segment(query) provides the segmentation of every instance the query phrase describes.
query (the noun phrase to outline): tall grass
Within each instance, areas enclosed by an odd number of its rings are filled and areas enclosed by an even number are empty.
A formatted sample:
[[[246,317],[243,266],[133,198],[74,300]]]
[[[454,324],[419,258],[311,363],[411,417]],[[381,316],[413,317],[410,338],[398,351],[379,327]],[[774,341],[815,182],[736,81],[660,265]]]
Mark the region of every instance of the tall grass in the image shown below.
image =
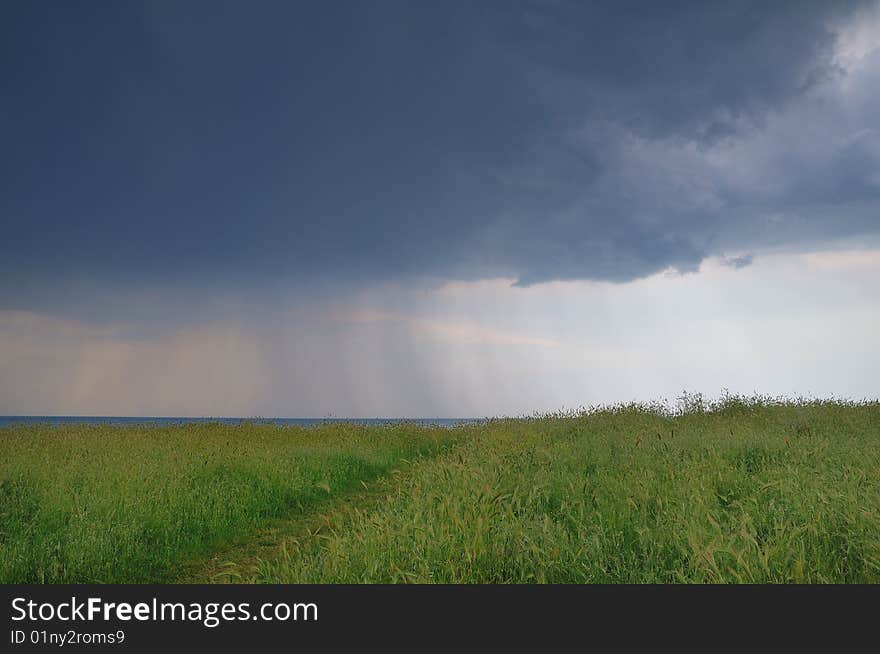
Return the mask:
[[[306,509],[318,499],[384,473],[402,460],[436,453],[461,437],[457,430],[422,428],[406,425],[367,428],[348,424],[331,425],[310,429],[277,427],[263,424],[193,424],[167,427],[121,427],[84,425],[0,428],[0,582],[139,582],[168,580],[180,564],[251,532],[275,517]]]
[[[324,583],[395,582],[517,583],[788,582],[880,582],[880,405],[729,397],[710,404],[690,395],[675,408],[627,406],[522,420],[494,421],[472,429],[472,439],[448,454],[422,463],[388,489],[387,500],[371,510],[339,512],[319,537],[305,537],[290,545],[279,559],[262,563],[255,581]]]
[[[34,426],[0,429],[0,582],[136,582],[173,580],[183,565],[250,537],[274,518],[297,512],[310,514],[321,499],[327,526],[289,541],[280,555],[250,568],[243,580],[270,582],[880,582],[880,404],[728,397],[712,403],[692,394],[670,404],[616,406],[520,419],[493,420],[452,430],[405,425],[374,427],[338,424],[309,429],[257,425],[202,424],[164,427]],[[385,475],[384,490],[364,503],[331,503],[339,490],[359,488],[359,481]],[[404,460],[416,460],[400,475],[386,475]]]

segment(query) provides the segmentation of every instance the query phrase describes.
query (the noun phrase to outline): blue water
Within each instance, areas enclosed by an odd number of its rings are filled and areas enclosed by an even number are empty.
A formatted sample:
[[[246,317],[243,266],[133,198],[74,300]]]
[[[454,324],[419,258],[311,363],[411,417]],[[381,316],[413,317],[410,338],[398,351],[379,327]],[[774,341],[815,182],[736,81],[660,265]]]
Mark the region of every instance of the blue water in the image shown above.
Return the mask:
[[[63,425],[70,424],[150,425],[157,426],[176,424],[201,423],[220,423],[233,425],[252,422],[267,423],[284,426],[316,426],[329,423],[352,423],[362,425],[377,425],[407,423],[428,426],[454,427],[459,425],[479,423],[481,419],[469,418],[293,418],[252,418],[206,417],[199,418],[183,417],[119,417],[97,416],[0,416],[0,427],[33,424]]]

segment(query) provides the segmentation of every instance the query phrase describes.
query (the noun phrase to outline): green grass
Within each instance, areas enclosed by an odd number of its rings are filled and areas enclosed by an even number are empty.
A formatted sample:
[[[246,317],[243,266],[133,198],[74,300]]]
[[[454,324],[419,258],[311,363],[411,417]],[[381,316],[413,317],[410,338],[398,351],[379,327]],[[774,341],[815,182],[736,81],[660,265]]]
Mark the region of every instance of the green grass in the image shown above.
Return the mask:
[[[577,416],[494,422],[478,429],[471,441],[446,456],[420,463],[401,483],[389,488],[388,498],[373,510],[340,512],[317,537],[306,535],[257,568],[255,582],[579,583],[830,582],[880,582],[880,404],[848,405],[829,402],[786,404],[730,397],[707,412],[692,404],[688,413],[674,419],[640,407],[620,407]]]
[[[337,425],[304,430],[260,425],[192,425],[165,428],[97,427],[31,427],[0,430],[0,582],[159,581],[177,579],[182,569],[221,553],[235,559],[235,544],[252,544],[271,533],[279,542],[240,548],[249,565],[236,580],[303,583],[416,582],[612,582],[880,582],[880,404],[728,398],[707,408],[699,397],[689,397],[676,413],[663,406],[623,406],[536,418],[494,421],[450,430],[412,426],[372,427]],[[287,530],[265,531],[273,520],[300,515]],[[358,502],[360,481],[379,477]]]
[[[35,426],[0,429],[0,583],[148,582],[170,580],[181,565],[247,535],[277,517],[306,511],[329,494],[348,489],[389,470],[403,460],[435,454],[461,437],[454,430],[417,428],[410,425],[368,428],[352,425],[331,425],[310,429],[277,427],[269,425],[192,424],[172,427]]]

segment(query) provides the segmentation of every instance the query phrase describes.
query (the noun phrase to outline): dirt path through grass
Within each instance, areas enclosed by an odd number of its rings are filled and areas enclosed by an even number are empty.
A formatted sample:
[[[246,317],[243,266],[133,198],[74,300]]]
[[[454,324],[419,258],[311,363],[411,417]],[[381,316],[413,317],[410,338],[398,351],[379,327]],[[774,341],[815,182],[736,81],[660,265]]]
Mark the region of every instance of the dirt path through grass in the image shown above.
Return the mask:
[[[426,460],[451,456],[462,445],[460,444],[429,457],[424,456],[414,461],[404,460],[386,475],[367,481],[363,481],[354,489],[330,494],[323,500],[312,504],[303,511],[276,521],[242,541],[215,553],[210,558],[192,562],[182,568],[175,583],[252,583],[260,563],[280,557],[285,549],[295,547],[299,540],[318,537],[344,514],[355,511],[365,511],[377,506],[398,488],[411,473],[413,467]]]
[[[404,461],[434,456],[473,435],[472,427],[448,428],[401,423],[369,426],[347,423],[333,423],[312,427],[289,427],[257,422],[233,424],[205,423],[162,425],[22,425],[0,428],[0,583],[163,583],[178,579],[187,568],[237,544],[251,542],[259,530],[273,524],[284,530],[282,519],[315,514],[317,509],[370,481],[401,467]],[[258,535],[258,542],[275,539],[268,535]]]

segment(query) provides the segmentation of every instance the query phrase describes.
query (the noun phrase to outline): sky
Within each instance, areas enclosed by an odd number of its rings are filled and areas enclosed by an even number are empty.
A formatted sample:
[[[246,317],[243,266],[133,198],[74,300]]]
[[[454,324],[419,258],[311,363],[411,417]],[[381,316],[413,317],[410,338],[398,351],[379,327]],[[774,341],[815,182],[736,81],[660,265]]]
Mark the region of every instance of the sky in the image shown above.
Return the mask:
[[[518,415],[611,402],[673,398],[685,391],[877,398],[880,391],[880,83],[880,5],[876,2],[391,2],[12,2],[0,7],[0,174],[0,415],[439,416]]]

